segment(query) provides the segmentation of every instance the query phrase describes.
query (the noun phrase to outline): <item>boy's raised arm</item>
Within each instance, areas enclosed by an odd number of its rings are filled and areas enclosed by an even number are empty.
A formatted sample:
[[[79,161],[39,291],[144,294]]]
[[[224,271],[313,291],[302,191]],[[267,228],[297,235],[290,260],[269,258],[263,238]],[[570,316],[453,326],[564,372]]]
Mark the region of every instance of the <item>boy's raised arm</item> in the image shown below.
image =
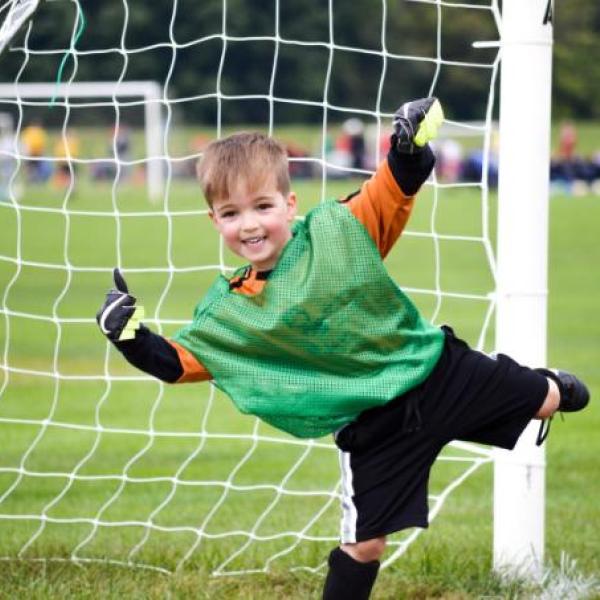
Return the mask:
[[[364,183],[360,191],[350,196],[344,201],[353,214],[365,227],[377,245],[381,255],[385,257],[403,230],[412,210],[415,195],[432,171],[435,162],[435,158],[428,142],[436,137],[438,128],[443,119],[443,113],[437,98],[426,98],[406,103],[399,108],[394,117],[394,131],[391,137],[391,147],[386,160],[382,162],[373,176]]]
[[[184,349],[151,331],[138,321],[143,317],[143,309],[136,305],[136,298],[130,294],[126,283],[118,269],[113,269],[115,287],[108,292],[104,303],[96,315],[97,322],[102,332],[115,346],[133,366],[167,383],[207,380],[212,378],[207,370],[201,365]]]

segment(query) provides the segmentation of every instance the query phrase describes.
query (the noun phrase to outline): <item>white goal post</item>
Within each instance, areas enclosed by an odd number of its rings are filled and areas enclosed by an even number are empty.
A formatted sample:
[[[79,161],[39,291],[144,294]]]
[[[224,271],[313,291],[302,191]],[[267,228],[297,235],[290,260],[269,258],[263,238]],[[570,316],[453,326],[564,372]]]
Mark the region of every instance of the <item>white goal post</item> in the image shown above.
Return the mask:
[[[163,127],[161,109],[163,101],[163,91],[160,85],[154,81],[101,82],[29,83],[0,84],[0,103],[11,99],[18,101],[42,99],[48,101],[54,98],[54,104],[70,103],[74,99],[92,99],[82,106],[91,107],[99,106],[97,99],[110,98],[112,106],[121,98],[139,98],[128,102],[120,101],[123,106],[141,105],[144,113],[145,163],[149,198],[153,201],[158,201],[161,197],[164,189],[165,171],[163,145]]]
[[[549,0],[504,0],[502,4],[500,119],[499,188],[497,267],[496,349],[530,366],[546,365],[548,221],[552,49],[552,23],[548,16]],[[544,554],[545,466],[544,447],[535,446],[537,423],[531,423],[513,452],[496,449],[494,475],[494,564],[496,569],[540,575]]]

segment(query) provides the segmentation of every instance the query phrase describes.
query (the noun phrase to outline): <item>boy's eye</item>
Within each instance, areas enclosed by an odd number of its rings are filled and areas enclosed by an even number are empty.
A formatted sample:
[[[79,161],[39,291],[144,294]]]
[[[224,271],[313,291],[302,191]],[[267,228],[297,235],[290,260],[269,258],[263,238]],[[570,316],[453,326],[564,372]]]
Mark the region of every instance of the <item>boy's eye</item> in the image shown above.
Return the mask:
[[[230,218],[234,216],[235,216],[235,211],[226,211],[222,213],[221,214],[221,218]]]
[[[270,208],[272,207],[272,203],[268,202],[263,202],[257,205],[260,210],[265,210]]]

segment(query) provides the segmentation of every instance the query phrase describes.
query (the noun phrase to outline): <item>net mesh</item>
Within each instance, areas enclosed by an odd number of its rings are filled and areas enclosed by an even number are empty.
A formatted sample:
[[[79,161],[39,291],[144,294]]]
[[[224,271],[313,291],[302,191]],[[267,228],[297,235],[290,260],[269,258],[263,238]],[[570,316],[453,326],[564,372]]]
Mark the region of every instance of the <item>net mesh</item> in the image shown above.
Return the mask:
[[[289,567],[322,571],[327,550],[338,541],[340,487],[336,448],[328,439],[299,441],[240,414],[209,384],[167,387],[129,368],[98,332],[93,315],[111,281],[112,267],[120,267],[146,310],[146,324],[166,336],[188,322],[193,306],[218,272],[229,273],[239,265],[211,229],[193,177],[193,166],[207,141],[248,125],[287,140],[293,181],[305,212],[316,202],[350,193],[383,157],[393,111],[403,100],[435,94],[452,105],[455,78],[481,96],[476,115],[448,120],[439,146],[440,168],[424,188],[408,230],[386,261],[390,272],[432,322],[450,321],[475,347],[490,349],[490,323],[494,307],[493,206],[489,195],[495,82],[498,60],[495,50],[472,50],[469,24],[480,22],[492,38],[497,36],[498,10],[495,2],[382,1],[361,15],[331,1],[308,6],[276,0],[268,10],[254,2],[173,3],[151,8],[132,1],[85,4],[76,1],[43,3],[0,57],[12,79],[2,87],[0,102],[12,125],[4,131],[1,152],[4,197],[0,203],[4,233],[0,242],[1,320],[0,430],[4,441],[0,462],[0,554],[6,559],[105,561],[166,571],[200,567],[218,575]],[[442,454],[432,474],[429,519],[436,517],[451,492],[491,458],[489,450],[457,442]],[[451,141],[458,136],[479,160],[473,177],[452,177]],[[362,124],[367,159],[355,165],[347,145],[358,120]],[[391,536],[388,565],[403,554],[421,530]],[[469,41],[462,56],[445,56],[444,38],[461,34]],[[159,39],[146,39],[143,15],[152,10],[164,25]],[[104,32],[94,25],[111,11],[119,11],[118,27]],[[293,25],[309,7],[319,13],[309,30]],[[427,40],[414,35],[410,24],[431,24]],[[57,79],[35,89],[26,86],[50,74]],[[309,81],[297,75],[300,66],[320,74]],[[365,30],[378,31],[377,44],[360,35]],[[190,79],[186,64],[206,65]],[[62,36],[55,33],[56,22],[69,23]],[[150,93],[146,85],[129,87],[138,80],[153,80]],[[35,119],[43,119],[45,128],[35,131]],[[202,14],[189,25],[191,10]]]

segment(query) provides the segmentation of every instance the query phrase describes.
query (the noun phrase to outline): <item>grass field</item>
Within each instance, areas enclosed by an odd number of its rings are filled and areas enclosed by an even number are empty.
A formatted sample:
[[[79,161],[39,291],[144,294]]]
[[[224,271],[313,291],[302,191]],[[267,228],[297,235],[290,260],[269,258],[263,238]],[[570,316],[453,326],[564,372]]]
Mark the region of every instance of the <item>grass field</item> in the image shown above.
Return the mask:
[[[111,267],[121,264],[133,292],[145,306],[149,324],[168,335],[189,318],[194,305],[215,276],[216,269],[197,270],[198,265],[220,265],[219,242],[205,215],[190,214],[201,206],[194,183],[174,181],[166,210],[147,204],[143,188],[83,182],[66,202],[61,190],[28,187],[18,210],[0,202],[0,271],[2,363],[0,398],[0,556],[16,559],[0,562],[0,597],[105,597],[318,598],[323,578],[303,572],[288,572],[289,564],[320,564],[333,542],[307,542],[273,566],[273,574],[209,578],[210,570],[246,542],[243,535],[197,541],[196,533],[184,527],[204,524],[211,537],[233,530],[251,531],[276,495],[276,487],[302,455],[302,446],[263,444],[234,472],[253,443],[248,439],[201,439],[199,431],[253,434],[254,420],[238,415],[227,400],[218,394],[207,417],[210,393],[208,385],[161,387],[130,369],[99,335],[93,316],[111,282]],[[527,597],[535,593],[522,582],[503,582],[491,574],[491,467],[483,467],[452,494],[441,515],[400,561],[382,573],[373,598],[428,598]],[[549,363],[576,371],[589,383],[594,399],[600,392],[600,324],[596,315],[600,300],[600,198],[551,198]],[[600,408],[594,403],[586,413],[555,421],[547,448],[547,565],[558,568],[563,553],[577,562],[576,574],[591,578],[600,573],[600,520],[598,472]],[[423,191],[409,228],[386,262],[394,277],[406,289],[436,288],[436,247],[429,235],[433,213],[436,233],[482,237],[480,196],[477,190],[441,190],[435,198],[430,189]],[[315,448],[285,483],[286,490],[325,491],[326,495],[306,497],[286,495],[256,528],[257,536],[301,528],[322,508],[324,513],[306,532],[315,536],[337,536],[338,502],[327,504],[337,482],[337,456],[329,447]],[[440,290],[485,296],[494,286],[482,243],[455,240],[440,242]],[[437,307],[435,295],[413,294],[424,314],[452,324],[461,335],[475,344],[487,309],[486,301],[446,298]],[[81,568],[68,562],[38,562],[35,558],[105,558],[173,569],[191,547],[196,549],[177,574],[169,576],[153,571],[94,563]],[[258,566],[284,546],[278,541],[256,543],[229,567]],[[221,486],[172,484],[174,475],[182,482],[228,480],[241,488],[259,481],[269,487],[247,493],[231,489],[215,515],[210,511],[224,494]],[[320,183],[299,180],[296,186],[304,212],[320,197]],[[458,471],[456,464],[442,463],[434,470],[432,493],[441,490]],[[333,181],[326,190],[326,196],[342,195],[356,188],[356,181]],[[258,434],[278,437],[278,433],[261,424]],[[126,525],[94,527],[93,520]],[[38,518],[45,508],[46,523]],[[492,331],[485,344],[491,349]]]

